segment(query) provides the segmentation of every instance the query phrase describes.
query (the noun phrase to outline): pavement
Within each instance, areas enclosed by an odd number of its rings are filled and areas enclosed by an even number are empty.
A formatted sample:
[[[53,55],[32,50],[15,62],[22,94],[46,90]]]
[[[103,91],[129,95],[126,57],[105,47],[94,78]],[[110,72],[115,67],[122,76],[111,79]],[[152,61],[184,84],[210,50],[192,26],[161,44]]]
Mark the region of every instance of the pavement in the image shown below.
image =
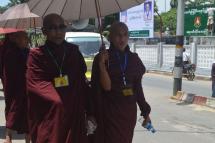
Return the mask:
[[[215,110],[215,98],[209,97],[207,97],[203,96],[190,93],[187,93],[183,91],[178,91],[177,95],[176,96],[172,96],[169,98],[176,100],[186,103],[193,104],[201,105],[202,106],[206,106],[210,108],[214,108]],[[156,74],[159,74],[160,75],[173,76],[172,72],[163,71],[151,70],[150,70],[146,72]],[[211,77],[210,76],[202,75],[196,75],[195,79],[200,80],[210,81],[211,79]]]

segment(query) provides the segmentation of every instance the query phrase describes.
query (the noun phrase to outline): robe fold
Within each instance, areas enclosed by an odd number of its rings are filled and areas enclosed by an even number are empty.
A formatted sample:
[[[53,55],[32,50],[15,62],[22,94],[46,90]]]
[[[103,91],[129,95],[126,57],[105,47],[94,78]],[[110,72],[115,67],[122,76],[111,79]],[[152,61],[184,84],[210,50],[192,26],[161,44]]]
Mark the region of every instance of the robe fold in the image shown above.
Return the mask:
[[[6,49],[2,55],[2,66],[3,76],[2,78],[4,90],[5,100],[5,110],[6,124],[6,128],[14,130],[18,132],[19,133],[27,133],[28,131],[27,116],[27,104],[26,83],[26,76],[25,78],[26,70],[26,65],[29,49],[20,49],[14,45],[12,44],[6,44],[4,48]]]
[[[111,47],[108,51],[109,55],[109,63],[105,66],[107,66],[107,70],[111,80],[111,91],[105,91],[101,88],[99,75],[100,75],[98,60],[98,56],[96,56],[93,64],[92,73],[92,87],[95,94],[94,99],[96,107],[96,118],[98,123],[98,127],[94,136],[93,143],[132,143],[133,134],[136,123],[137,115],[137,103],[141,111],[141,115],[145,117],[149,115],[151,109],[149,105],[146,101],[143,93],[141,81],[142,77],[145,72],[145,67],[138,56],[138,55],[129,51],[127,46],[126,50],[128,57],[128,61],[127,66],[125,70],[125,75],[127,84],[131,86],[135,95],[127,96],[122,95],[123,79],[122,69],[120,68],[120,64],[124,63],[125,54],[120,54],[120,59],[124,60],[119,60],[116,53],[118,52]]]
[[[33,143],[87,143],[86,129],[85,124],[85,117],[88,111],[87,106],[88,95],[90,95],[90,88],[86,82],[85,73],[87,68],[86,67],[83,56],[81,54],[77,46],[64,41],[61,45],[58,46],[50,42],[46,42],[44,46],[39,47],[32,50],[29,55],[27,75],[28,106],[29,117],[29,121],[30,133]],[[62,65],[62,74],[68,76],[69,82],[69,86],[63,87],[54,87],[54,78],[61,76],[53,58],[61,65],[64,54],[65,51],[65,58]],[[47,48],[52,52],[53,57],[49,54]]]

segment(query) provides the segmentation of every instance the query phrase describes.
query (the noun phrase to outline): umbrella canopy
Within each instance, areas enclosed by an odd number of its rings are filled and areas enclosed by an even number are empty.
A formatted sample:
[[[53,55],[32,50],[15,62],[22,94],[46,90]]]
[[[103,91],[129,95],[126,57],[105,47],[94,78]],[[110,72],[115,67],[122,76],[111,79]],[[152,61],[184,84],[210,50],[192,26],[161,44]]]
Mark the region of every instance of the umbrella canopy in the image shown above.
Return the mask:
[[[20,31],[24,31],[22,29],[8,28],[0,28],[0,34],[5,34],[12,33]]]
[[[26,2],[22,4],[16,5],[12,7],[11,7],[5,11],[1,16],[0,14],[0,27],[7,28],[5,27],[16,28],[22,28],[20,29],[29,28],[38,27],[42,25],[42,19],[37,15],[33,13],[31,13],[29,8]]]
[[[31,13],[29,8],[27,4],[25,3],[21,4],[19,4],[12,7],[11,7],[4,12],[0,17],[0,21],[3,21],[13,19],[27,18],[32,17],[39,17],[39,16],[33,13]]]
[[[0,27],[5,28],[12,28],[25,29],[39,27],[43,26],[42,25],[42,19],[40,18],[25,18],[23,19],[15,19],[4,21],[0,21]]]
[[[99,16],[104,16],[121,11],[125,10],[129,8],[140,4],[144,2],[146,0],[30,0],[28,3],[29,7],[31,11],[32,12],[42,17],[43,17],[48,14],[52,13],[56,13],[60,15],[66,19],[67,20],[76,20],[89,18],[98,17],[98,12],[96,11],[100,11]]]

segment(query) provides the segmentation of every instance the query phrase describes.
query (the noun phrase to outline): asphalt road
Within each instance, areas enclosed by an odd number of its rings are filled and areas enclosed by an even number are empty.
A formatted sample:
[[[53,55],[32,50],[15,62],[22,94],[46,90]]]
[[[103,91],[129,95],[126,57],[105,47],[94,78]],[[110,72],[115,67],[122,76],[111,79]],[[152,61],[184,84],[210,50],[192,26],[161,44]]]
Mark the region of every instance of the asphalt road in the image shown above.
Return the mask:
[[[215,143],[215,110],[205,107],[189,104],[182,103],[174,101],[169,98],[172,94],[172,84],[173,80],[172,77],[152,74],[146,74],[143,80],[143,83],[146,100],[149,102],[152,108],[151,117],[155,128],[157,129],[157,133],[154,134],[147,131],[143,128],[137,122],[133,143]],[[211,93],[205,90],[209,90],[210,81],[196,81],[192,82],[184,80],[183,85],[185,91],[198,94],[203,94],[206,96]],[[185,89],[184,85],[188,86]]]
[[[171,76],[166,76],[154,74],[149,73],[151,74],[146,74],[143,79],[143,87],[147,86],[151,87],[155,87],[157,89],[165,89],[166,93],[167,91],[169,95],[172,95],[173,93],[173,86],[174,78]],[[183,78],[182,83],[182,91],[184,91],[187,93],[191,93],[203,96],[207,96],[208,97],[212,95],[211,82],[212,81],[204,81],[200,80],[188,81],[187,79]]]

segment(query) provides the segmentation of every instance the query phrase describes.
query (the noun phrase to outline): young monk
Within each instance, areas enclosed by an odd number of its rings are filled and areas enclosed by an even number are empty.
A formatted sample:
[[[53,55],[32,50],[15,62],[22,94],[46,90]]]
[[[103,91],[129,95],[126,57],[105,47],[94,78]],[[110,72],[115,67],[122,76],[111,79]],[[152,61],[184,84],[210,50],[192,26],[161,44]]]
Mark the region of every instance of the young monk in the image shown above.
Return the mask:
[[[29,52],[28,45],[29,42],[28,37],[26,32],[22,31],[14,33],[11,33],[8,38],[5,42],[3,46],[4,50],[4,54],[2,56],[3,78],[2,76],[4,91],[5,98],[5,102],[6,108],[5,106],[6,126],[6,136],[5,143],[12,143],[12,131],[17,131],[18,134],[28,133],[27,114],[27,106],[26,83],[26,77],[25,79],[26,67],[27,57]],[[30,143],[28,136],[26,134],[26,143]]]
[[[95,58],[93,65],[92,78],[92,87],[96,94],[95,100],[97,107],[97,116],[98,128],[96,131],[94,141],[96,143],[132,143],[133,134],[136,122],[137,116],[137,108],[136,103],[138,104],[141,111],[141,115],[145,118],[143,125],[150,121],[149,114],[151,109],[149,105],[146,101],[143,93],[141,81],[142,77],[145,72],[145,67],[136,53],[132,53],[129,49],[128,42],[129,37],[128,33],[128,29],[125,24],[120,22],[116,22],[111,26],[109,38],[110,42],[110,46],[109,50],[104,50],[99,53]]]
[[[29,102],[29,122],[31,139],[33,143],[87,143],[86,122],[86,115],[92,115],[88,107],[87,101],[90,94],[90,91],[85,77],[86,67],[83,57],[79,51],[78,46],[68,43],[64,40],[66,27],[63,18],[56,14],[49,14],[44,18],[42,30],[47,39],[46,44],[38,48],[34,48],[29,55],[27,74],[27,87]]]

